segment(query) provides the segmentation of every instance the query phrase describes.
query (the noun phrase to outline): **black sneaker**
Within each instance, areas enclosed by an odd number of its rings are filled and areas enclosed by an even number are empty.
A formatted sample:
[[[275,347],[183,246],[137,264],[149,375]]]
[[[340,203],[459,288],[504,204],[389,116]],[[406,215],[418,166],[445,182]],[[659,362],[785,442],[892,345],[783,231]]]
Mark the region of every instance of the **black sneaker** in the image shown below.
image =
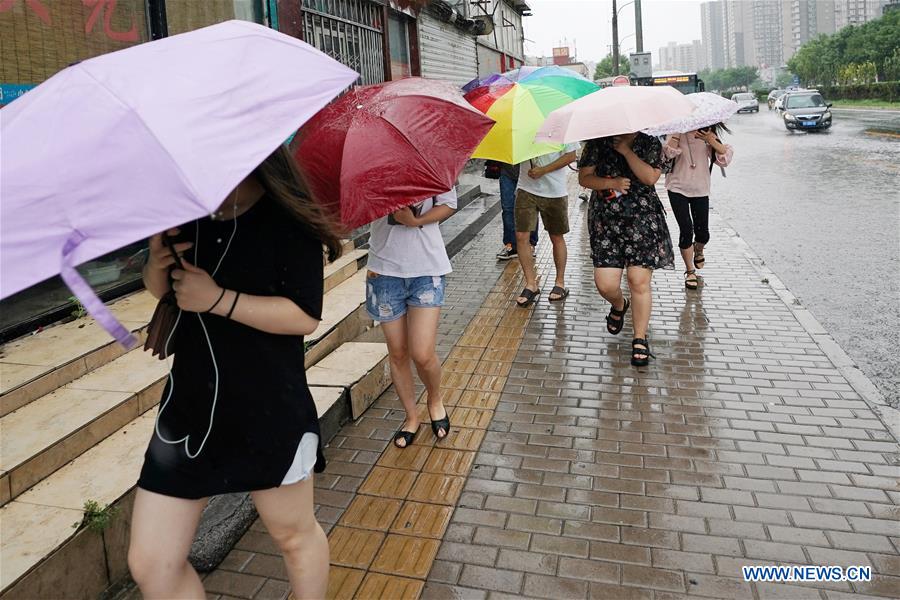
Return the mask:
[[[516,258],[518,256],[516,251],[508,247],[504,247],[496,256],[500,260],[510,260]]]

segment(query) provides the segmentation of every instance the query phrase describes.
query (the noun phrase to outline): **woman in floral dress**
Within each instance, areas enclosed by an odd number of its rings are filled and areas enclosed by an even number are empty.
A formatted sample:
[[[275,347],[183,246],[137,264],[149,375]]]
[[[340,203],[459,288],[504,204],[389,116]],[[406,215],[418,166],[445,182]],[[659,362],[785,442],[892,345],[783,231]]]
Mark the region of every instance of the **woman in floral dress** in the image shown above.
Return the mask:
[[[633,310],[632,365],[640,367],[648,364],[651,355],[647,334],[652,305],[651,281],[653,269],[674,268],[674,257],[663,208],[655,189],[665,160],[659,140],[642,133],[632,133],[619,136],[592,140],[587,143],[579,163],[579,183],[592,191],[588,219],[595,283],[599,292],[612,305],[607,320],[608,331],[614,335],[621,332],[629,305]],[[630,299],[625,298],[620,285],[623,269],[627,275]]]

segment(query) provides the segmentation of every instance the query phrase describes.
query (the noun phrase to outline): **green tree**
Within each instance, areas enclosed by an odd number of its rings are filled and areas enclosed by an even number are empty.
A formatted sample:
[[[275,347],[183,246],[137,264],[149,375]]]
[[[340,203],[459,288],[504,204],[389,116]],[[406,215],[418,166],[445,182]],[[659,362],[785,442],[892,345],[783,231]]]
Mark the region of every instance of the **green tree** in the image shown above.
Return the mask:
[[[595,80],[613,76],[613,61],[612,54],[609,54],[597,64],[594,75]],[[620,65],[619,74],[627,76],[631,72],[631,67],[627,57],[620,55],[619,60]]]
[[[775,84],[777,88],[783,89],[787,87],[793,83],[794,74],[788,71],[780,72],[776,78]]]

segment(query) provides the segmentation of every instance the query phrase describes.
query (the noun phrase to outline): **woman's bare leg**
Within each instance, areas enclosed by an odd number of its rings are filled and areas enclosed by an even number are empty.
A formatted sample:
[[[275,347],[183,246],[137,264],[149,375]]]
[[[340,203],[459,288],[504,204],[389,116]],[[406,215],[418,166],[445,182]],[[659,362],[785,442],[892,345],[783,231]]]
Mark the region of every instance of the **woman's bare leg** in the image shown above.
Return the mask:
[[[405,431],[413,432],[417,431],[420,423],[416,407],[416,402],[408,339],[407,314],[393,321],[381,323],[380,327],[384,335],[388,347],[390,368],[394,387],[406,412],[406,419],[401,429]],[[402,439],[396,442],[401,447],[406,444]]]
[[[190,500],[166,496],[138,488],[136,493],[131,524],[131,536],[128,558],[129,569],[143,596],[147,600],[159,599],[169,600],[173,598],[205,600],[206,595],[199,577],[187,559],[206,500]]]
[[[436,352],[436,342],[440,311],[440,307],[410,307],[408,315],[408,329],[410,353],[420,378],[426,388],[428,411],[432,419],[440,419],[447,415],[443,406],[440,387],[441,381],[441,364]],[[438,432],[438,438],[447,434],[441,428]]]
[[[328,583],[329,563],[329,547],[327,537],[314,516],[313,477],[294,484],[251,493],[258,512],[269,533],[282,551],[293,593],[298,600],[325,598]]]

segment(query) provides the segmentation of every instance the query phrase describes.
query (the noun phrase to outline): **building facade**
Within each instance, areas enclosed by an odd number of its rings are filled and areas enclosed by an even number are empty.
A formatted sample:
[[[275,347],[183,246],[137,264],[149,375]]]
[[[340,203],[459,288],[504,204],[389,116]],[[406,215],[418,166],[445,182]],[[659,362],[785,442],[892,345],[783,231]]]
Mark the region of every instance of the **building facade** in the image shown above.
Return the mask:
[[[784,41],[782,20],[783,10],[783,2],[779,0],[754,0],[752,4],[752,26],[755,62],[745,62],[763,69],[777,68],[784,64]]]
[[[712,70],[719,70],[727,67],[727,53],[726,49],[727,23],[724,3],[720,1],[701,3],[701,35],[706,67]]]
[[[705,51],[701,40],[695,40],[690,43],[684,43],[670,42],[665,46],[660,48],[658,54],[658,66],[660,70],[668,71],[696,72],[704,69],[707,63]]]
[[[883,7],[888,4],[888,0],[835,0],[835,28],[839,30],[847,26],[854,25],[859,25],[878,18],[882,16],[883,12]]]
[[[836,0],[791,0],[783,3],[783,58],[785,63],[792,57],[803,44],[821,34],[833,34],[836,30]]]
[[[756,64],[754,30],[753,26],[754,0],[725,0],[726,30],[726,66],[730,68]]]

